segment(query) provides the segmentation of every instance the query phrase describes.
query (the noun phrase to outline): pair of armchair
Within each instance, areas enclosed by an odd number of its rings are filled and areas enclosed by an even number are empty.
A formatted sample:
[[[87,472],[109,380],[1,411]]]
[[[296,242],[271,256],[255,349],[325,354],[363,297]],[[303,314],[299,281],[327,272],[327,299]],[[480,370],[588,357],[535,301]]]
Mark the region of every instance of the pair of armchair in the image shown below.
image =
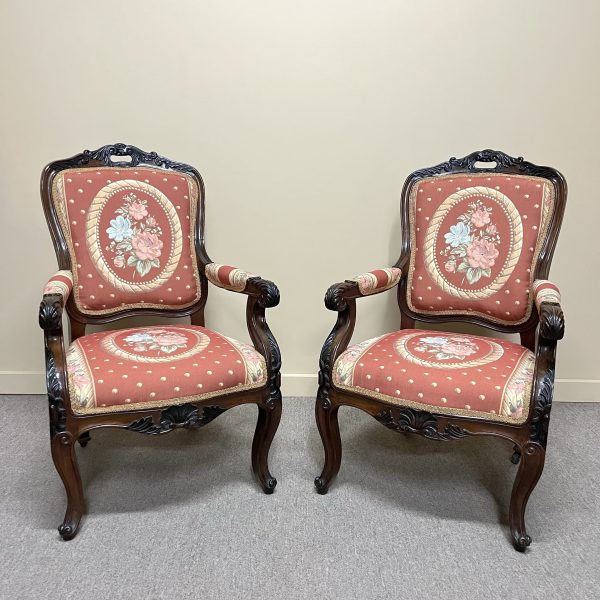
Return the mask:
[[[378,269],[330,287],[324,303],[339,316],[321,352],[315,417],[325,450],[325,465],[315,483],[318,493],[326,493],[340,468],[342,449],[337,417],[340,405],[359,407],[393,430],[447,442],[469,435],[497,435],[514,442],[513,462],[520,463],[510,503],[510,524],[514,548],[523,551],[531,542],[524,525],[525,505],[543,469],[554,376],[556,341],[563,336],[564,324],[558,288],[546,280],[566,201],[566,184],[559,172],[488,150],[413,173],[406,181],[401,198],[403,239],[401,257],[392,268]],[[40,308],[40,326],[44,329],[52,458],[67,492],[67,510],[59,531],[64,540],[75,536],[86,508],[74,445],[87,445],[93,428],[112,426],[151,435],[203,426],[234,405],[256,403],[258,419],[251,452],[253,470],[264,492],[272,493],[277,483],[268,470],[268,452],[281,417],[280,352],[265,319],[265,309],[279,304],[279,292],[273,283],[239,269],[211,261],[204,246],[204,185],[196,169],[119,143],[49,164],[42,175],[42,200],[61,270],[47,282]],[[209,283],[248,296],[246,316],[252,347],[205,328],[204,313]],[[357,298],[396,289],[401,316],[400,330],[349,347],[355,323]],[[191,324],[127,329],[85,334],[86,324],[108,323],[129,315],[190,316]],[[415,322],[465,321],[521,336],[521,344],[488,337],[415,329]],[[70,345],[65,349],[61,319],[65,308],[70,322]]]

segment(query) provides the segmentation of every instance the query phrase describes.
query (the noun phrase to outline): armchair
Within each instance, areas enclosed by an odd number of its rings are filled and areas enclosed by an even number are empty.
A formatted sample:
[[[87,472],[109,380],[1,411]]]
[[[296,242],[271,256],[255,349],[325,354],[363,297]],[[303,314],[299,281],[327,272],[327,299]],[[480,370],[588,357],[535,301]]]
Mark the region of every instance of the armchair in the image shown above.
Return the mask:
[[[45,285],[39,312],[39,323],[44,332],[47,388],[50,413],[51,454],[67,494],[67,510],[58,532],[66,541],[76,536],[86,507],[74,444],[87,445],[92,429],[110,426],[149,435],[161,435],[180,428],[200,428],[234,406],[253,403],[258,405],[258,419],[251,452],[253,471],[264,493],[272,493],[277,483],[268,470],[268,453],[281,416],[280,369],[281,363],[278,345],[266,322],[265,310],[279,304],[279,291],[273,282],[230,267],[215,265],[206,252],[204,241],[204,184],[195,168],[124,144],[114,144],[51,163],[42,171],[41,196],[60,269]],[[253,346],[244,344],[205,327],[204,311],[209,282],[247,296],[246,322]],[[140,327],[86,334],[86,324],[110,323],[132,315],[190,316],[191,324]],[[62,323],[63,310],[67,313],[70,328],[69,343],[65,344]]]
[[[337,320],[321,351],[315,415],[325,452],[324,468],[315,483],[318,493],[326,494],[341,465],[342,448],[337,415],[340,406],[347,405],[363,410],[393,431],[417,434],[436,441],[451,441],[473,435],[495,435],[513,442],[512,462],[519,465],[510,501],[509,518],[513,546],[523,552],[531,542],[524,523],[526,503],[543,470],[553,392],[556,345],[565,332],[558,288],[546,280],[566,203],[567,185],[559,171],[516,159],[497,151],[485,150],[413,173],[405,182],[401,198],[402,247],[400,258],[392,269],[380,270],[332,285],[325,295],[325,307],[337,313]],[[400,308],[400,330],[349,346],[356,320],[356,298],[394,289]],[[496,331],[520,334],[520,344],[496,338],[414,328],[417,321],[437,324],[455,320],[484,326]]]

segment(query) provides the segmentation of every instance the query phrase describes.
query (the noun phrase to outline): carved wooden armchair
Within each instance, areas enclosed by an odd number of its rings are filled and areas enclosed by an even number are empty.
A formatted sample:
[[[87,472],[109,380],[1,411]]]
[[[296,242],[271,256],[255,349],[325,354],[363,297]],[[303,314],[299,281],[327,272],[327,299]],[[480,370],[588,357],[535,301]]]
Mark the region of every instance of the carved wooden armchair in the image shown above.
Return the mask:
[[[265,308],[277,306],[280,295],[275,284],[239,269],[212,262],[204,248],[204,185],[198,172],[193,168],[121,143],[48,164],[42,173],[41,196],[60,270],[46,283],[38,320],[44,332],[52,457],[67,493],[67,511],[58,532],[66,541],[76,535],[85,506],[74,442],[86,446],[93,428],[112,426],[157,436],[180,428],[199,428],[235,405],[257,403],[258,419],[252,447],[252,468],[264,492],[273,493],[276,483],[268,469],[268,452],[281,416],[280,357],[278,346],[265,320]],[[209,282],[219,287],[248,295],[246,316],[252,347],[205,328],[204,314]],[[191,325],[150,326],[85,334],[86,324],[108,323],[131,315],[191,316]],[[70,342],[65,349],[61,318],[65,307],[69,318]]]
[[[342,450],[337,416],[339,407],[346,404],[363,410],[394,431],[419,434],[431,440],[449,441],[472,435],[495,435],[515,443],[512,461],[520,464],[512,492],[509,515],[513,546],[521,552],[532,542],[525,529],[524,516],[527,501],[543,470],[553,389],[556,343],[564,334],[564,322],[558,287],[546,281],[565,206],[568,186],[560,173],[552,168],[538,166],[496,151],[487,150],[412,173],[405,182],[401,199],[402,253],[394,267],[375,270],[330,287],[325,298],[326,307],[338,313],[337,321],[321,352],[316,418],[325,451],[324,469],[314,482],[319,493],[326,494],[340,467]],[[395,289],[401,313],[400,330],[348,347],[355,324],[357,298]],[[488,337],[415,329],[415,321],[433,323],[464,321],[507,333],[519,333],[521,344]]]

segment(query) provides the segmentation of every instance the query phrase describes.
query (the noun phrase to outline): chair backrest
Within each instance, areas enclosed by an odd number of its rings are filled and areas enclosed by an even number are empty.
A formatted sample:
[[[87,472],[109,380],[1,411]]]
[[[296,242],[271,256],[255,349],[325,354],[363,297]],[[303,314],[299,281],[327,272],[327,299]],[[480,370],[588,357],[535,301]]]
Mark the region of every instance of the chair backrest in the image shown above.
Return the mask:
[[[199,267],[198,252],[202,251],[204,198],[204,187],[200,175],[194,168],[124,144],[115,144],[48,164],[42,175],[42,199],[57,254],[60,269],[72,270],[74,282],[73,292],[67,305],[68,313],[81,322],[102,322],[130,314],[159,313],[177,315],[190,314],[202,308],[205,302],[206,280]]]
[[[547,278],[563,215],[567,192],[566,182],[560,172],[548,167],[540,167],[497,151],[485,150],[411,174],[405,183],[401,201],[403,240],[402,256],[398,262],[403,271],[399,294],[400,309],[411,319],[433,322],[459,320],[472,322],[505,331],[522,332],[535,328],[538,321],[531,292],[534,280]]]

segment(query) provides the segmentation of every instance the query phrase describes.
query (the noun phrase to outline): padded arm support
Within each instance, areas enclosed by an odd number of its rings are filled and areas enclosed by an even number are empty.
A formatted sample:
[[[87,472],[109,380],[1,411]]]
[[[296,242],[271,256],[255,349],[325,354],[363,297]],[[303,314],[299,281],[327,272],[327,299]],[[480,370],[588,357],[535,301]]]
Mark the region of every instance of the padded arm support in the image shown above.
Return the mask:
[[[65,270],[61,270],[56,273],[49,279],[44,288],[42,301],[40,305],[39,320],[40,327],[46,331],[60,331],[62,328],[62,311],[73,287],[73,277],[71,271]]]
[[[558,340],[563,338],[564,334],[564,315],[560,304],[561,298],[559,288],[554,284],[546,280],[536,280],[533,285],[533,299],[539,314],[540,326],[540,335],[549,340]]]
[[[44,288],[43,295],[51,295],[58,294],[62,296],[64,305],[73,288],[73,276],[71,271],[67,270],[61,270],[56,273],[49,279]]]
[[[205,274],[208,280],[216,286],[224,289],[257,297],[260,304],[266,308],[277,306],[279,302],[279,291],[277,287],[273,282],[264,279],[251,273],[235,267],[212,262],[205,265]]]
[[[338,311],[344,310],[346,304],[345,300],[352,299],[377,294],[395,287],[399,282],[402,273],[400,268],[395,267],[376,269],[359,275],[343,282],[332,285],[328,290],[325,297],[325,303],[327,308],[331,310]]]
[[[245,290],[248,279],[254,276],[252,273],[243,270],[232,266],[215,263],[208,263],[205,268],[205,274],[209,281],[218,287],[232,291],[241,292]]]
[[[395,267],[376,269],[356,276],[350,281],[356,281],[360,292],[362,296],[374,294],[387,290],[397,285],[401,276],[401,270]]]

